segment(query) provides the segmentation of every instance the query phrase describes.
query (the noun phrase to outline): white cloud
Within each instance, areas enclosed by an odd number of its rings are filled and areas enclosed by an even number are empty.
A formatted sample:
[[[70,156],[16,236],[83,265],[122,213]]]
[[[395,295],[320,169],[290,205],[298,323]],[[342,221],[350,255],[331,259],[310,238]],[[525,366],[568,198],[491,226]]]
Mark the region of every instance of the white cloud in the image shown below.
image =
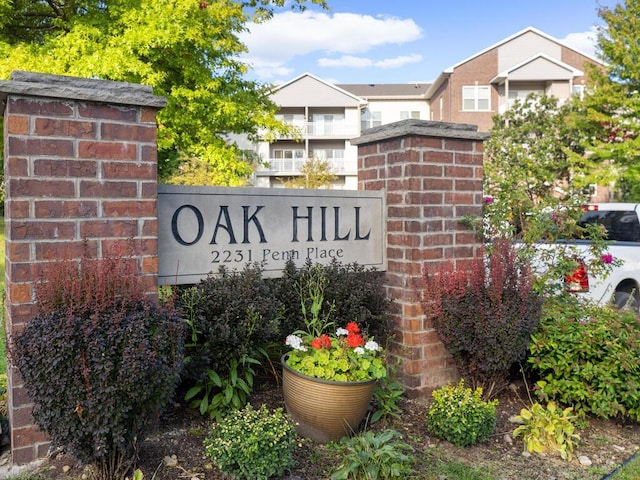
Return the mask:
[[[243,59],[253,66],[254,72],[261,77],[269,77],[269,71],[273,69],[288,68],[286,64],[296,57],[314,54],[322,54],[326,56],[346,54],[339,58],[323,58],[323,62],[334,63],[330,66],[349,66],[353,64],[362,68],[366,62],[386,68],[387,63],[392,63],[398,59],[379,61],[353,55],[364,53],[388,45],[399,45],[415,41],[422,37],[422,30],[413,20],[387,16],[377,16],[343,13],[330,14],[308,10],[303,12],[288,12],[277,14],[270,20],[264,23],[250,26],[250,31],[239,37],[247,47],[249,52]]]
[[[399,68],[408,64],[421,62],[423,58],[421,55],[415,54],[411,55],[406,55],[379,60],[374,60],[369,58],[352,56],[343,56],[339,58],[322,58],[318,59],[318,65],[322,67],[336,67],[359,68],[375,67],[384,69],[393,68]]]
[[[597,27],[593,26],[589,31],[569,34],[563,39],[563,42],[579,51],[594,57],[596,56]]]

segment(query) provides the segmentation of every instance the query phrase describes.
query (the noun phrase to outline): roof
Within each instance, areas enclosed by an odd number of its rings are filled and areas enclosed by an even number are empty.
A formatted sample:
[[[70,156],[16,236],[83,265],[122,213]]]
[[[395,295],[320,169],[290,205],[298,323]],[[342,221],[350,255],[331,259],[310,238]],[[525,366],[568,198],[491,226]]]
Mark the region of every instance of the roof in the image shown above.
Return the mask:
[[[312,74],[307,72],[300,75],[282,84],[278,85],[272,90],[272,94],[292,84],[297,82],[305,77],[308,77],[327,86],[328,87],[335,90],[356,100],[361,104],[366,104],[366,101],[361,97],[340,87],[340,86],[327,82]]]
[[[338,87],[362,98],[369,99],[374,98],[401,97],[405,97],[409,98],[414,97],[423,98],[431,84],[427,83],[405,83],[401,84],[345,84],[337,85]]]
[[[466,63],[475,58],[480,56],[513,40],[529,32],[532,32],[557,44],[580,54],[598,64],[603,64],[600,60],[590,55],[580,51],[569,45],[535,28],[530,26],[504,39],[449,67],[444,70],[437,78],[426,93],[426,97],[429,99],[442,84],[449,74],[453,73],[456,68]]]

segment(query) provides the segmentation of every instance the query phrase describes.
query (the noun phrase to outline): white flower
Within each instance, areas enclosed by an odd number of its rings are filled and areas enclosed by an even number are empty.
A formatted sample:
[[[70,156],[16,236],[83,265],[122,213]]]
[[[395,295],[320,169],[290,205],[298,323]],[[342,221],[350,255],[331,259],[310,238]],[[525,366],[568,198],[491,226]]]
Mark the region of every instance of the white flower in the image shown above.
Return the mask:
[[[365,350],[361,347],[356,347],[355,349],[354,347],[354,352],[360,355],[364,354],[365,352]]]
[[[366,343],[364,347],[366,350],[375,351],[379,350],[380,347],[379,347],[378,343],[372,340]]]
[[[290,335],[288,336],[287,336],[285,341],[286,345],[287,345],[294,349],[302,351],[307,351],[307,349],[303,344],[303,340],[298,336],[294,335]]]
[[[349,332],[344,328],[337,328],[336,332],[336,336],[347,336]]]

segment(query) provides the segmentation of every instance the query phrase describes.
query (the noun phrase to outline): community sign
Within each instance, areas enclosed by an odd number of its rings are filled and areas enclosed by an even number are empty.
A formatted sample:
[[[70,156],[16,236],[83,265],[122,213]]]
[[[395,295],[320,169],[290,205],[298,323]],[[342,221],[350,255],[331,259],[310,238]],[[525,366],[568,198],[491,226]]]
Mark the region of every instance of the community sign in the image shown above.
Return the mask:
[[[248,264],[261,264],[265,276],[280,276],[287,262],[292,261],[298,268],[307,262],[329,264],[334,260],[343,264],[353,263],[382,270],[386,269],[386,253],[384,233],[385,209],[383,191],[318,190],[217,187],[198,187],[167,185],[158,185],[158,234],[159,284],[189,284],[218,273],[221,267],[231,270],[243,269]]]

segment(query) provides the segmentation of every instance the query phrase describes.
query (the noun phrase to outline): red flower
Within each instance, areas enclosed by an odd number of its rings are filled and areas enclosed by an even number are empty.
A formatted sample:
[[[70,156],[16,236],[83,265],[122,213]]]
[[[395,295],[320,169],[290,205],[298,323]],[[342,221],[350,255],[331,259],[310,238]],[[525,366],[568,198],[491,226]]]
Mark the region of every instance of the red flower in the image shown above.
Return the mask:
[[[311,341],[311,346],[316,349],[319,349],[325,347],[331,347],[331,340],[327,335],[323,334],[316,338]]]
[[[347,343],[351,348],[355,348],[364,345],[364,341],[363,339],[359,334],[355,333],[349,333],[346,338]]]
[[[356,334],[360,333],[360,330],[356,322],[350,322],[346,325],[345,329],[351,334]]]

